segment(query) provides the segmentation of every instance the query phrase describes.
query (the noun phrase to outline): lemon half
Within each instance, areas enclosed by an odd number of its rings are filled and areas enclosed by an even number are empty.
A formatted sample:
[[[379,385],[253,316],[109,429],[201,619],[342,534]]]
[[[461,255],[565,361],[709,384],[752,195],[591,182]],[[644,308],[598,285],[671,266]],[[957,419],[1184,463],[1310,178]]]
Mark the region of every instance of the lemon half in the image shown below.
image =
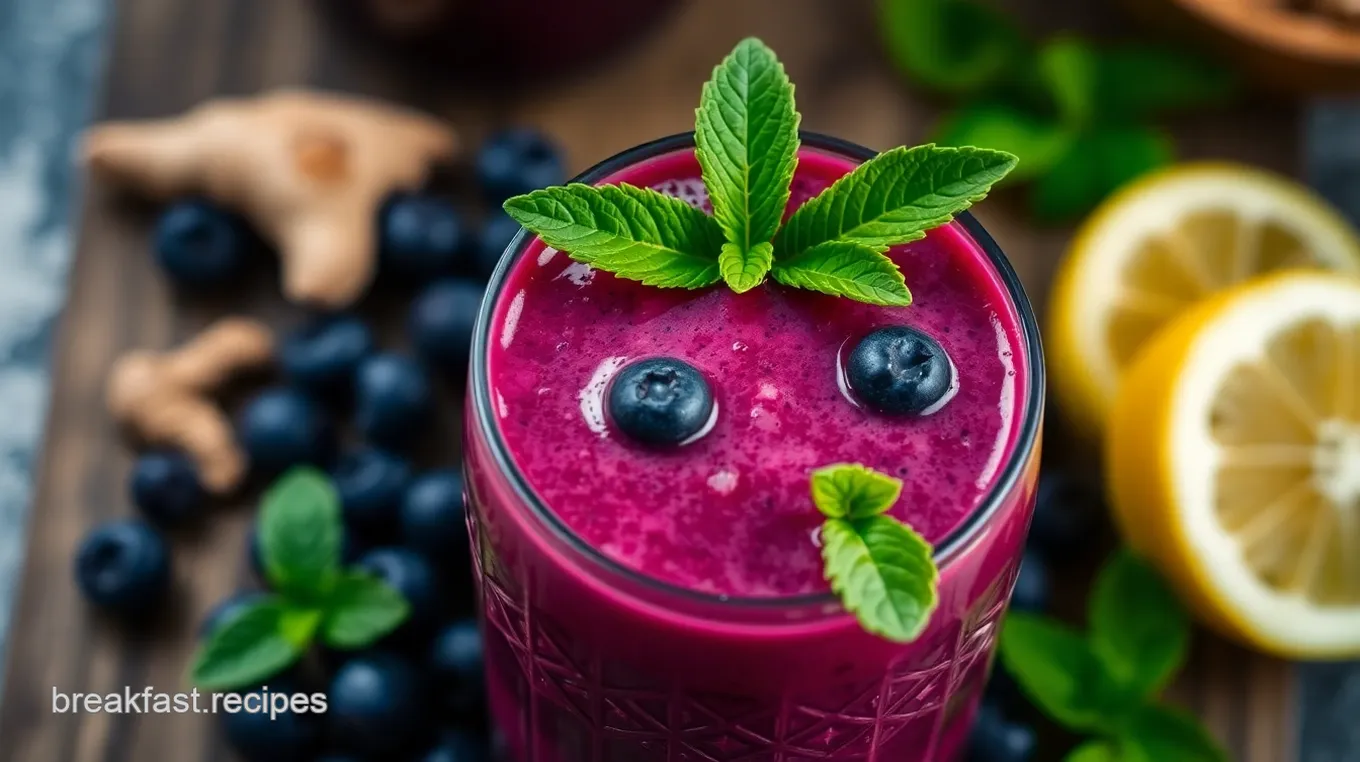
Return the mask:
[[[1205,297],[1260,274],[1303,266],[1360,272],[1360,241],[1342,218],[1324,200],[1294,182],[1263,171],[1233,164],[1185,164],[1152,174],[1109,198],[1081,227],[1056,278],[1049,307],[1046,349],[1055,394],[1067,418],[1088,434],[1101,432],[1124,369],[1159,328]]]
[[[1209,298],[1167,325],[1138,356],[1123,379],[1106,431],[1106,457],[1114,513],[1126,539],[1165,573],[1198,617],[1224,634],[1262,650],[1288,657],[1345,657],[1360,654],[1360,279],[1319,272],[1290,272],[1267,277]]]

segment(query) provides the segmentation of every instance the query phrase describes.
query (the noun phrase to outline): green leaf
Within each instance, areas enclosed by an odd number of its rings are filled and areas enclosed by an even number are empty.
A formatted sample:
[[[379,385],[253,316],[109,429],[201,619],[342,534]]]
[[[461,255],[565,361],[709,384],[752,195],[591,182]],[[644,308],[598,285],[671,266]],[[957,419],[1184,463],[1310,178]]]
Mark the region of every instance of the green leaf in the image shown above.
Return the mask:
[[[378,578],[362,572],[349,572],[340,578],[327,604],[322,629],[322,638],[327,645],[341,649],[356,649],[366,647],[394,630],[410,616],[410,606],[399,592]]]
[[[1169,138],[1154,128],[1134,125],[1122,127],[1098,127],[1081,135],[1048,173],[1036,181],[1031,200],[1036,215],[1047,220],[1062,220],[1087,212],[1116,189],[1147,172],[1170,163],[1174,158],[1174,147]]]
[[[503,206],[509,215],[553,247],[569,254],[573,259],[624,278],[659,287],[701,288],[720,280],[718,259],[724,233],[712,217],[676,198],[652,190],[626,185],[593,187],[581,183],[560,187],[552,187],[509,199]]]
[[[972,0],[880,0],[879,23],[889,56],[898,68],[921,84],[945,93],[958,94],[976,92],[1001,83],[1026,52],[1027,44],[1022,33],[1008,16],[991,7]]]
[[[773,245],[769,242],[758,243],[753,248],[743,251],[737,244],[729,242],[723,245],[719,257],[719,266],[723,279],[734,292],[743,293],[759,285],[770,270],[773,259]]]
[[[1099,112],[1112,123],[1165,112],[1222,105],[1230,101],[1238,91],[1238,82],[1231,71],[1206,59],[1170,48],[1144,45],[1125,45],[1104,50],[1100,59]]]
[[[264,495],[260,518],[260,544],[267,576],[276,589],[304,600],[317,600],[327,595],[339,571],[342,536],[342,522],[338,497],[330,480],[325,474],[310,468],[295,468],[282,476]]]
[[[198,652],[192,670],[192,679],[200,687],[210,690],[222,690],[252,686],[275,675],[297,661],[309,646],[321,619],[321,613],[310,609],[295,607],[280,597],[272,596],[258,602],[214,631]]]
[[[1123,757],[1117,747],[1103,740],[1095,740],[1086,742],[1074,749],[1064,758],[1064,762],[1123,762]]]
[[[986,195],[989,189],[1015,166],[1017,158],[1007,153],[974,147],[942,147],[929,144],[910,148],[901,147],[885,152],[858,167],[798,209],[790,218],[776,239],[776,260],[793,257],[821,243],[832,241],[852,242],[878,250],[924,238],[926,231],[945,223]]]
[[[1137,710],[1118,734],[1122,753],[1121,762],[1165,762],[1170,759],[1179,762],[1228,762],[1228,755],[1221,745],[1210,735],[1197,718],[1177,709],[1162,705],[1147,705]]]
[[[773,239],[788,203],[799,141],[798,128],[800,117],[795,110],[793,86],[773,51],[756,38],[746,38],[714,69],[713,76],[704,86],[696,118],[696,153],[716,218],[731,246],[723,247],[722,276],[739,293],[758,284],[770,267],[770,252],[757,248]]]
[[[1045,44],[1039,52],[1037,62],[1038,73],[1065,124],[1074,127],[1081,127],[1088,123],[1095,112],[1100,73],[1098,54],[1086,40],[1073,36],[1059,36]]]
[[[934,564],[931,545],[908,526],[890,517],[880,515],[854,519],[827,519],[822,528],[822,550],[826,577],[848,611],[854,613],[865,630],[896,642],[912,642],[924,631],[938,602],[937,592],[938,572]]]
[[[1055,120],[1040,118],[1028,112],[1000,102],[980,102],[962,108],[946,119],[937,130],[936,142],[949,146],[977,146],[1014,154],[1019,159],[1016,167],[1003,181],[1009,183],[1031,179],[1046,172],[1066,153],[1074,138],[1074,133]]]
[[[1091,599],[1089,636],[1095,653],[1116,681],[1143,696],[1149,696],[1161,690],[1184,665],[1189,650],[1191,627],[1187,613],[1156,571],[1125,549],[1115,554],[1097,578]]]
[[[826,517],[836,519],[853,519],[866,518],[885,513],[897,502],[903,486],[902,481],[859,464],[836,464],[813,470],[810,481],[811,491],[814,502]]]
[[[1003,665],[1035,704],[1050,717],[1073,730],[1096,731],[1108,730],[1136,699],[1120,693],[1109,677],[1087,641],[1081,634],[1051,619],[1012,611],[1005,620],[1000,640],[1000,654]]]
[[[772,274],[775,280],[785,285],[883,306],[908,306],[912,299],[901,271],[893,261],[874,248],[857,243],[831,241],[810,248],[795,256],[775,262]]]

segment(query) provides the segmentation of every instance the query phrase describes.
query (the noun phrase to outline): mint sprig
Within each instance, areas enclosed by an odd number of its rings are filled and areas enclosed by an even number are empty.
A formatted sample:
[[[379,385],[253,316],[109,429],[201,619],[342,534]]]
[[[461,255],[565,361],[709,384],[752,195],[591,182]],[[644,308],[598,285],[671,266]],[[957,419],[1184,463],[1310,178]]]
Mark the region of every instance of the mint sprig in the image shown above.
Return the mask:
[[[389,585],[363,571],[341,569],[341,520],[339,500],[328,477],[314,469],[300,468],[288,472],[265,493],[260,513],[260,540],[266,576],[277,593],[259,599],[212,631],[196,656],[191,677],[202,689],[226,690],[253,686],[297,662],[318,637],[330,647],[341,649],[361,649],[394,630],[410,615],[409,604]]]
[[[696,118],[696,154],[716,217],[727,238],[719,257],[722,277],[735,292],[742,293],[760,284],[772,265],[771,242],[778,228],[789,198],[799,142],[798,131],[800,117],[795,108],[793,86],[773,51],[756,38],[742,40],[715,70],[711,79],[704,85]]]
[[[938,572],[934,564],[932,547],[908,525],[885,514],[900,497],[901,481],[858,464],[836,464],[812,472],[811,491],[814,503],[826,518],[821,530],[822,552],[826,577],[846,608],[866,630],[896,642],[910,642],[920,637],[937,605]]]
[[[592,267],[653,286],[697,289],[723,281],[737,294],[759,287],[769,274],[780,284],[886,306],[909,306],[912,297],[897,266],[886,254],[889,248],[915,241],[980,199],[1017,164],[1014,156],[991,149],[923,147],[895,149],[869,160],[796,211],[781,231],[797,160],[799,115],[795,107],[793,86],[774,53],[758,39],[748,38],[718,65],[703,90],[696,116],[696,154],[715,215],[711,217],[659,192],[624,185],[595,187],[578,184],[546,189],[509,199],[504,206],[509,215],[549,245]]]
[[[1184,609],[1152,568],[1127,551],[1119,551],[1099,574],[1089,605],[1090,628],[1084,633],[1044,616],[1015,612],[1006,617],[1000,640],[1000,661],[1038,708],[1068,729],[1096,736],[1069,754],[1067,762],[1154,762],[1171,759],[1199,762],[1226,762],[1227,754],[1194,717],[1162,703],[1158,695],[1185,663],[1191,628]]]

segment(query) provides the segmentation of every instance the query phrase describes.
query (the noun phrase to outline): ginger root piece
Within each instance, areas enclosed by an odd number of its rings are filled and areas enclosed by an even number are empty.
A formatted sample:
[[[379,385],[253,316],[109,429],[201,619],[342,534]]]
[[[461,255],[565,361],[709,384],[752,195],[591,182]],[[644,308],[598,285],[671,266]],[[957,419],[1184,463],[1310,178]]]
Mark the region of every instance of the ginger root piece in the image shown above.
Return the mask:
[[[202,482],[211,493],[226,493],[239,485],[247,472],[247,459],[236,440],[230,420],[208,396],[237,374],[268,365],[274,356],[274,338],[268,327],[258,321],[241,318],[225,318],[210,326],[192,340],[175,349],[160,353],[138,350],[123,355],[114,364],[106,387],[106,402],[111,415],[149,443],[176,447],[187,453],[197,464]]]
[[[379,205],[392,191],[417,189],[426,179],[433,163],[452,158],[458,145],[453,131],[430,117],[369,100],[301,91],[281,91],[250,99],[218,99],[175,118],[134,122],[111,122],[93,127],[86,136],[83,156],[94,173],[159,199],[200,193],[245,215],[280,250],[285,295],[292,300],[335,310],[357,301],[372,279],[376,268],[376,222]]]
[[[1344,19],[1353,21],[1360,20],[1360,0],[1313,0],[1312,4],[1317,11],[1335,16]]]

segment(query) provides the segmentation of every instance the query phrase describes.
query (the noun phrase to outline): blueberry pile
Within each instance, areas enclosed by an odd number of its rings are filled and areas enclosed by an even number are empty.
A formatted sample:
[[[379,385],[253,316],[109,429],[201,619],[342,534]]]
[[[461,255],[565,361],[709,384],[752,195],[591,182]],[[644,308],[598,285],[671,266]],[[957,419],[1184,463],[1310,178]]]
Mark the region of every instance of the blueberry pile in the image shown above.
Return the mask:
[[[1089,558],[1091,552],[1099,547],[1106,512],[1099,493],[1089,481],[1063,471],[1052,470],[1041,475],[1028,545],[1021,562],[1009,610],[1048,614],[1052,599],[1052,571]],[[1025,698],[1015,683],[998,663],[969,739],[967,762],[1028,762],[1033,759],[1037,736],[1031,726],[1014,718],[1029,711]]]
[[[533,131],[514,128],[489,138],[474,162],[479,194],[491,211],[478,227],[452,201],[432,193],[397,193],[381,207],[379,223],[380,282],[415,284],[405,328],[410,353],[383,348],[363,316],[351,313],[316,315],[283,337],[278,354],[281,379],[242,403],[235,417],[236,436],[249,458],[258,485],[295,466],[309,465],[328,471],[340,499],[345,526],[343,562],[363,568],[403,594],[412,614],[401,627],[364,652],[321,652],[252,691],[324,693],[329,701],[326,714],[222,715],[223,735],[246,762],[477,762],[487,759],[481,638],[472,611],[470,552],[465,523],[464,482],[454,463],[424,470],[418,465],[420,446],[437,415],[437,390],[442,380],[457,386],[466,373],[473,329],[486,281],[520,227],[497,208],[505,197],[565,181],[564,164],[553,143]],[[113,521],[93,529],[80,544],[75,561],[76,583],[90,602],[113,617],[139,621],[161,609],[174,579],[168,531],[204,519],[210,502],[193,461],[179,453],[156,451],[141,454],[129,477],[129,496],[141,517]],[[263,245],[241,218],[200,199],[177,202],[164,212],[154,233],[154,256],[166,275],[179,285],[201,291],[227,285],[243,273]],[[264,595],[258,589],[242,589],[218,604],[198,627],[204,637]],[[256,526],[245,551],[259,587],[266,585]]]

